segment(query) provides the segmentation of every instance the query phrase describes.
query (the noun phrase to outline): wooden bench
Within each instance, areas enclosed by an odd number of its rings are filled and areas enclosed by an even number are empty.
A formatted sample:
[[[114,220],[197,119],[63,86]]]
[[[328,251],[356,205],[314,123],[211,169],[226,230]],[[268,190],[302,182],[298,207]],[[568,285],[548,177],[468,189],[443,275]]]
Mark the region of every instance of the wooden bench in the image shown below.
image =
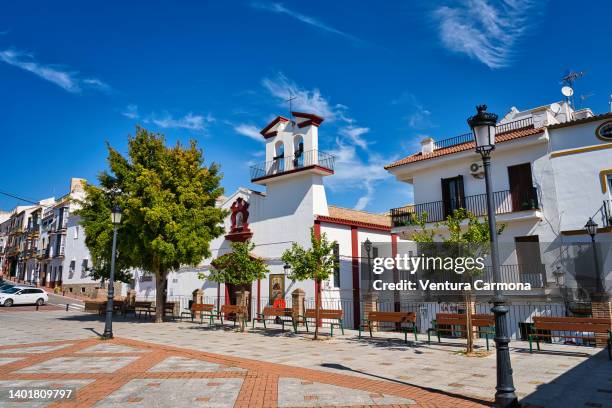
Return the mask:
[[[533,328],[533,332],[528,335],[530,349],[530,353],[533,353],[532,344],[532,339],[536,341],[538,352],[540,349],[540,337],[548,337],[593,339],[595,336],[586,336],[582,333],[601,333],[609,335],[607,345],[609,359],[612,360],[612,326],[609,319],[603,318],[564,317],[550,317],[536,316],[532,318],[534,323]],[[553,332],[579,332],[579,333],[568,335],[564,335],[549,333],[538,333],[542,330]]]
[[[399,327],[399,331],[404,333],[405,337],[405,341],[407,344],[407,335],[410,330],[414,333],[415,341],[417,341],[416,314],[413,312],[388,312],[370,311],[366,319],[363,319],[362,323],[359,327],[359,338],[361,338],[361,332],[367,328],[369,329],[370,337],[373,337],[372,331],[373,323],[394,323]],[[402,324],[410,324],[410,327],[403,327]]]
[[[494,336],[495,332],[495,322],[494,315],[490,314],[472,314],[471,317],[472,330],[467,330],[467,314],[447,313],[437,313],[435,321],[432,328],[428,329],[428,343],[430,343],[430,338],[431,332],[435,332],[438,338],[438,342],[441,342],[440,332],[459,333],[463,335],[469,332],[481,335],[485,335],[486,341],[486,347],[489,351],[489,338]],[[452,326],[449,328],[444,328],[440,326]],[[476,326],[476,330],[472,329]]]
[[[297,333],[297,324],[293,317],[293,312],[291,308],[268,307],[264,307],[263,312],[257,314],[257,318],[253,319],[252,326],[253,330],[255,327],[255,321],[259,320],[263,321],[264,329],[267,329],[266,321],[276,321],[277,318],[280,319],[282,327],[282,331],[284,331],[285,322],[290,321],[295,333]]]
[[[332,338],[333,336],[334,326],[338,326],[341,330],[341,331],[344,336],[343,319],[343,310],[325,309],[321,309],[319,312],[319,320],[335,320],[331,322],[322,322],[330,324],[330,334]],[[316,309],[306,309],[304,315],[299,317],[304,321],[307,333],[309,331],[308,322],[309,319],[315,320],[316,325]]]
[[[224,323],[224,318],[233,321],[235,326],[240,316],[245,324],[247,319],[246,310],[243,306],[231,305],[222,305],[219,314],[222,326]]]
[[[206,304],[192,303],[190,310],[181,312],[181,320],[184,315],[190,315],[192,323],[197,313],[201,314],[200,315],[200,323],[203,323],[204,317],[208,318],[210,324],[212,325],[214,321],[214,317],[218,315],[215,311],[214,304]]]
[[[146,317],[152,317],[152,311],[153,313],[154,309],[152,306],[152,302],[150,301],[135,301],[133,306],[133,310],[135,317],[136,315],[139,320],[143,313]]]

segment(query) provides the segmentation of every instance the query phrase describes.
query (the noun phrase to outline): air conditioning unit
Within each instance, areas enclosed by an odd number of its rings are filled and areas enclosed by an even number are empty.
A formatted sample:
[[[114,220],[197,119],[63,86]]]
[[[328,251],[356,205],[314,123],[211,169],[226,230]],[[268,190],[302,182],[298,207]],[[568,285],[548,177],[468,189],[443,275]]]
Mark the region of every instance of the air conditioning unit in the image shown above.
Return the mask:
[[[484,170],[482,164],[478,162],[474,162],[469,165],[470,170],[470,174],[475,178],[482,179],[484,176]]]

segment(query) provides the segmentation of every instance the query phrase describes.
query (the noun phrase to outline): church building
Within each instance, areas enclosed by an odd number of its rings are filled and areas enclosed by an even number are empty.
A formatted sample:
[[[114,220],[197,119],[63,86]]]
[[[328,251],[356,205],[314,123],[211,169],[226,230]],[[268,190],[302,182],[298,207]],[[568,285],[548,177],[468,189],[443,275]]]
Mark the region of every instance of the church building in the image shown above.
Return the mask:
[[[203,260],[197,267],[184,267],[168,276],[167,298],[171,301],[181,301],[181,306],[186,308],[195,290],[202,289],[205,303],[223,304],[235,302],[237,290],[247,290],[251,293],[250,306],[251,316],[278,299],[284,300],[289,304],[293,290],[300,288],[305,292],[306,307],[314,307],[316,289],[314,281],[292,281],[280,256],[295,242],[305,247],[309,247],[311,227],[318,234],[325,233],[329,241],[336,242],[335,255],[340,265],[328,281],[323,282],[322,303],[325,308],[343,308],[346,327],[357,325],[364,306],[360,298],[361,262],[363,243],[367,240],[373,243],[397,243],[397,236],[391,233],[391,218],[387,215],[375,214],[328,205],[324,181],[325,177],[334,177],[334,156],[319,150],[319,128],[325,119],[313,114],[292,112],[292,118],[277,117],[259,132],[265,140],[265,161],[251,167],[250,180],[262,189],[240,188],[217,204],[231,213],[225,221],[226,234],[211,242],[212,258]],[[264,259],[270,272],[267,278],[253,283],[251,287],[239,288],[202,279],[208,272],[214,259],[231,251],[231,242],[248,240],[255,244],[253,254]],[[155,298],[155,277],[137,272],[134,279],[137,298]],[[373,248],[372,257],[377,253],[377,248]]]

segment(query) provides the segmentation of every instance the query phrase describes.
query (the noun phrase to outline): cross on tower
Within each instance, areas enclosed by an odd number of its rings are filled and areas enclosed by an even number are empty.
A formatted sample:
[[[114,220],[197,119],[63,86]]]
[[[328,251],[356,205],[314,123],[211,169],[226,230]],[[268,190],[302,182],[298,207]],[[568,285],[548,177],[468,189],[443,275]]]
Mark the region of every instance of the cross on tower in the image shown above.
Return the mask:
[[[297,99],[297,96],[294,96],[292,93],[291,89],[288,89],[289,97],[284,101],[289,103],[289,118],[293,117],[292,116],[292,101],[295,99]]]

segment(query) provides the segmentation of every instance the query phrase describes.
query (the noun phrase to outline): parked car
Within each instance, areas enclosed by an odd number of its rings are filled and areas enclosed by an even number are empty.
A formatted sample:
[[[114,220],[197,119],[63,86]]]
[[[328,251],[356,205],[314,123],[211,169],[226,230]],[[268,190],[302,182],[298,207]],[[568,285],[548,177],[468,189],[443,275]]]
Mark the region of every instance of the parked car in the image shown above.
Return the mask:
[[[14,286],[0,293],[0,305],[7,307],[11,307],[12,305],[33,304],[41,306],[45,304],[48,300],[48,295],[44,290],[36,288]]]
[[[4,290],[9,289],[17,285],[11,283],[5,282],[4,283],[0,285],[0,292],[3,292]]]

